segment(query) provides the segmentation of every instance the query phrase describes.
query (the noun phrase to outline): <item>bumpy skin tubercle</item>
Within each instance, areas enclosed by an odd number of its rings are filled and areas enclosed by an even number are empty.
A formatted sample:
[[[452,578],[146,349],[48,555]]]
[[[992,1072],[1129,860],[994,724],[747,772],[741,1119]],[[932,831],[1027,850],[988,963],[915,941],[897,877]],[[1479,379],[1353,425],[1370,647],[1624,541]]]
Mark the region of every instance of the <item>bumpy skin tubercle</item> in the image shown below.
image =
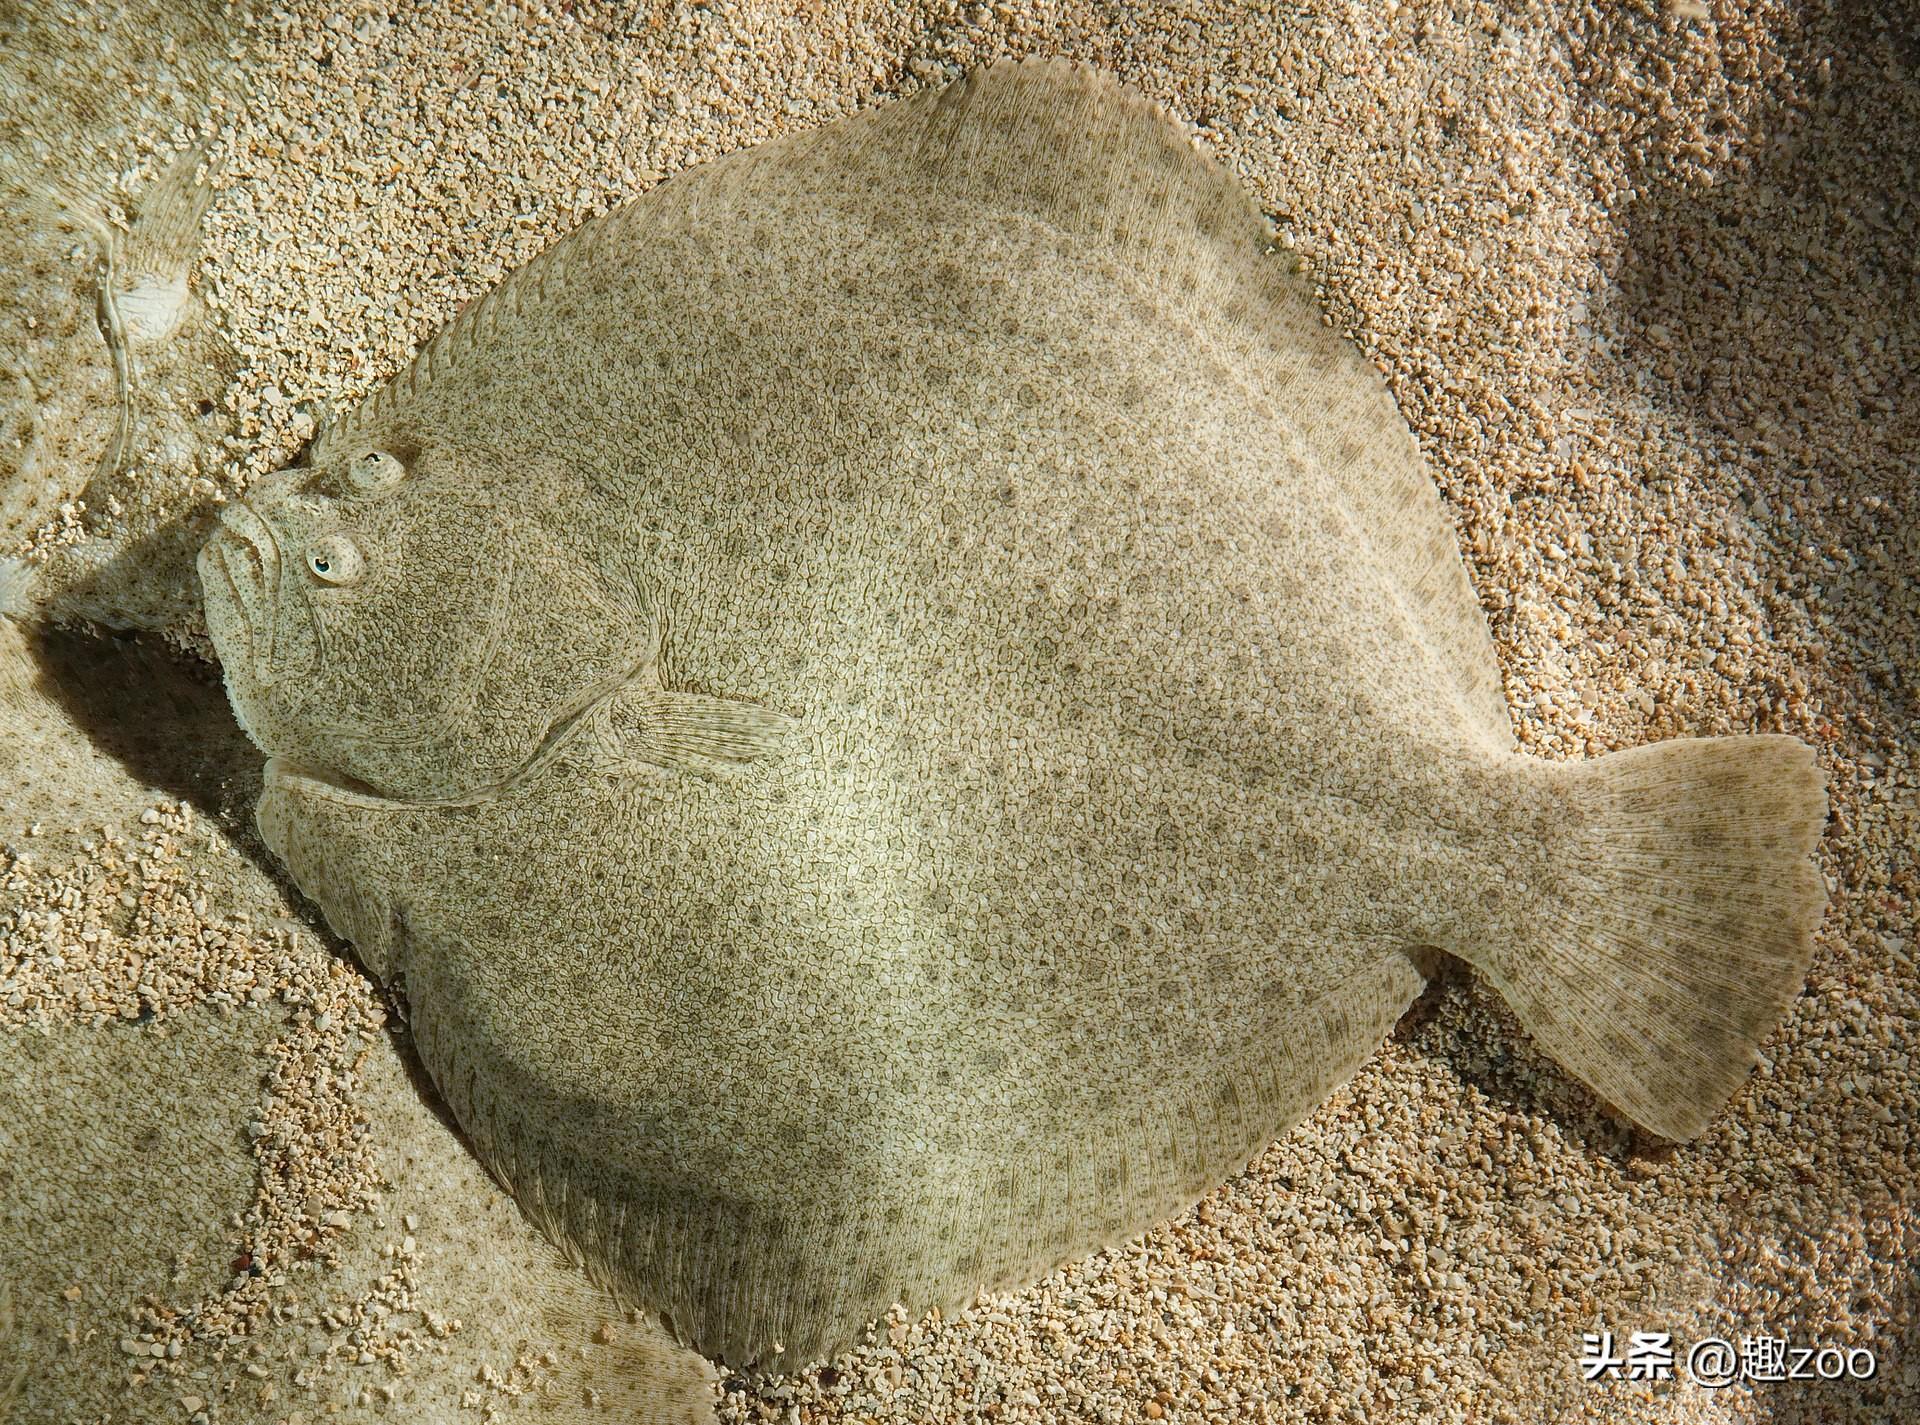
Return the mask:
[[[1728,1097],[1801,977],[1821,896],[1804,863],[1825,802],[1799,755],[1753,740],[1549,768],[1516,752],[1487,632],[1436,494],[1383,383],[1272,258],[1247,199],[1147,102],[1088,70],[1002,64],[946,89],[711,164],[585,226],[472,306],[210,547],[201,569],[235,707],[277,763],[259,812],[266,839],[375,972],[405,987],[422,1058],[471,1139],[529,1212],[625,1299],[661,1312],[685,1341],[731,1362],[796,1363],[833,1350],[896,1299],[916,1309],[1025,1280],[1186,1207],[1315,1105],[1377,1046],[1421,988],[1430,945],[1479,964],[1549,1049],[1647,1128],[1690,1134]],[[1717,907],[1750,884],[1773,886],[1766,925]]]

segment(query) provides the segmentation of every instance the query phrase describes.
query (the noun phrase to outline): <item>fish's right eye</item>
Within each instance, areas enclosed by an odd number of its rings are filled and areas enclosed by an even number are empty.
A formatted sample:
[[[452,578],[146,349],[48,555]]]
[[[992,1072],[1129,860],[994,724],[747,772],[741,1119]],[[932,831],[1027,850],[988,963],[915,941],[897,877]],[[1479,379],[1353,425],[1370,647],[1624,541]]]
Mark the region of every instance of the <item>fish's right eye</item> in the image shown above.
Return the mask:
[[[346,535],[336,534],[322,538],[309,547],[306,553],[306,563],[310,573],[324,583],[336,586],[348,586],[357,582],[365,571],[364,559],[356,545]]]
[[[346,481],[353,494],[368,495],[381,493],[397,485],[407,472],[400,460],[388,452],[370,449],[352,461],[346,472]]]

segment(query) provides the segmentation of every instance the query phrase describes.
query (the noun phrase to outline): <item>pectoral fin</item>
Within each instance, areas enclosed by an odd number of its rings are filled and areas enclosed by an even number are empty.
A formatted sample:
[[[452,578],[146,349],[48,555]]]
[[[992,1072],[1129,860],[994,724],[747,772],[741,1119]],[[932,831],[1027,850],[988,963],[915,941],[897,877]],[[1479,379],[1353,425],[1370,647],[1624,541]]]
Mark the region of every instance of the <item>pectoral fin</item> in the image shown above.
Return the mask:
[[[777,755],[795,724],[794,718],[751,702],[634,683],[614,694],[592,711],[588,744],[594,759],[613,768],[645,764],[705,776],[726,773]]]

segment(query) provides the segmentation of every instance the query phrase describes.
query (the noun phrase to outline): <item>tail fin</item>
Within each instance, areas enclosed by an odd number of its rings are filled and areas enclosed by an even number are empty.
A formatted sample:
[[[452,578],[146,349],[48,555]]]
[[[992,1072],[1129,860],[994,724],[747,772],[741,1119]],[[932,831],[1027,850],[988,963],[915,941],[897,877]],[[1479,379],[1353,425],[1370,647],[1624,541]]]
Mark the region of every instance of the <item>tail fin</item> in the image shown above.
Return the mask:
[[[1567,856],[1545,887],[1496,918],[1504,924],[1493,946],[1458,949],[1491,979],[1526,1027],[1558,1061],[1634,1122],[1669,1139],[1695,1137],[1746,1078],[1758,1046],[1802,987],[1826,894],[1810,854],[1827,817],[1824,778],[1809,747],[1792,737],[1771,735],[1671,740],[1551,770],[1568,830]]]

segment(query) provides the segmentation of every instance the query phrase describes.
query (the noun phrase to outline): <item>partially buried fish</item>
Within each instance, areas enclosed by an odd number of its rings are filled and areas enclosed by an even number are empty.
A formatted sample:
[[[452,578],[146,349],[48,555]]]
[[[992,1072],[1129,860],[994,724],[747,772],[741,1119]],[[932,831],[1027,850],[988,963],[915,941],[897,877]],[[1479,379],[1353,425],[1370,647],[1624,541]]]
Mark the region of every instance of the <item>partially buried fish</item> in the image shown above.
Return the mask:
[[[293,468],[230,506],[199,567],[237,714],[271,759],[258,817],[265,838],[373,973],[404,992],[422,1059],[472,1142],[532,1216],[624,1300],[657,1310],[690,1345],[735,1363],[799,1363],[840,1347],[897,1299],[919,1309],[1024,1281],[1178,1212],[1235,1171],[1357,1069],[1422,990],[1435,946],[1478,966],[1547,1051],[1631,1120],[1669,1138],[1694,1136],[1739,1085],[1803,977],[1824,895],[1809,854],[1824,817],[1824,785],[1807,746],[1781,736],[1672,741],[1566,766],[1523,757],[1510,733],[1489,637],[1437,495],[1383,383],[1271,254],[1249,200],[1148,101],[1085,69],[1025,62],[712,163],[586,225],[485,295]]]

